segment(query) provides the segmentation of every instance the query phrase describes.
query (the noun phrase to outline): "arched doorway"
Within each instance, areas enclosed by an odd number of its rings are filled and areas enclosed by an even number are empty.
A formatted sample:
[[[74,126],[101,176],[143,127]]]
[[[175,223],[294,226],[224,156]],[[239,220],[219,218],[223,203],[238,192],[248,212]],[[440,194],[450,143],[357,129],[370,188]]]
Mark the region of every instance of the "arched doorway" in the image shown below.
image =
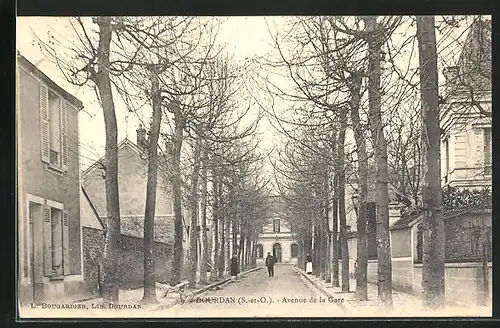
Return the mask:
[[[298,245],[294,243],[292,244],[291,245],[291,257],[293,258],[297,258],[298,256]]]
[[[280,244],[279,243],[275,243],[273,246],[273,254],[275,258],[276,258],[278,263],[281,263],[282,261],[282,249]]]
[[[263,246],[262,244],[258,244],[257,247],[257,258],[263,258]]]

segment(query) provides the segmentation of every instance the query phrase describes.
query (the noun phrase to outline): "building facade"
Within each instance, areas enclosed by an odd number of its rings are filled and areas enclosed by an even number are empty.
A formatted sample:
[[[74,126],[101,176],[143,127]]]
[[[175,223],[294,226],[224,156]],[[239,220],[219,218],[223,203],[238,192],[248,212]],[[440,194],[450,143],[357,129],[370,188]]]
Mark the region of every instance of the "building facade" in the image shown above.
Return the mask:
[[[440,109],[440,117],[442,134],[441,139],[441,160],[442,186],[465,188],[472,188],[491,187],[492,177],[492,123],[491,119],[492,107],[492,96],[491,67],[492,63],[491,32],[491,21],[477,20],[471,25],[456,66],[448,67],[443,72],[445,76],[444,97]]]
[[[18,267],[19,298],[21,303],[57,300],[69,300],[78,294],[83,284],[79,188],[78,112],[83,108],[82,102],[60,87],[24,57],[18,53],[17,58],[17,99],[16,104],[17,126],[18,194]]]
[[[284,211],[279,200],[271,200],[273,206],[270,217],[267,223],[263,226],[262,231],[259,235],[256,246],[257,264],[263,265],[268,252],[272,254],[276,257],[278,263],[291,263],[296,264],[299,253],[299,247],[291,229],[291,227],[284,216]]]
[[[122,239],[130,241],[134,238],[139,239],[142,244],[144,225],[144,216],[146,200],[146,192],[148,171],[146,130],[140,126],[137,132],[137,140],[136,144],[126,138],[118,144],[118,184],[120,199],[120,212]],[[159,264],[156,273],[159,280],[163,281],[170,275],[172,251],[174,240],[174,222],[173,199],[171,192],[171,185],[161,160],[159,160],[159,165],[155,209],[155,225],[154,230],[156,247],[170,249],[164,252],[163,257],[158,253],[156,260]],[[101,158],[86,169],[82,174],[82,190],[85,194],[89,204],[84,214],[90,217],[95,214],[99,219],[105,223],[106,213],[106,199],[104,158]],[[189,212],[183,206],[183,248],[185,255],[183,259],[187,259],[188,229],[186,223],[189,223]],[[90,233],[86,236],[95,235],[96,224],[83,228]],[[128,268],[122,266],[121,271],[134,271],[136,266]],[[85,263],[96,262],[93,258],[85,257]],[[141,267],[137,269],[142,271],[142,265],[136,260],[128,262],[133,263],[137,262]],[[142,257],[141,249],[138,249],[138,257]],[[88,243],[93,243],[93,239],[89,237]],[[132,283],[124,283],[123,286],[128,286]],[[85,222],[93,221],[86,218]],[[87,209],[94,208],[93,212]],[[90,248],[84,244],[85,249]]]
[[[80,200],[81,208],[82,231],[83,245],[83,259],[84,279],[87,290],[88,297],[97,297],[101,296],[103,278],[103,274],[102,270],[103,266],[106,237],[106,226],[104,222],[98,215],[96,210],[84,189],[82,188]],[[122,250],[119,254],[118,262],[120,274],[118,278],[119,284],[121,289],[129,289],[141,287],[143,285],[144,273],[144,264],[142,231],[138,231],[143,228],[138,223],[139,229],[130,229],[130,226],[125,226],[121,233],[121,244]],[[168,231],[164,231],[166,227],[160,223],[156,223],[155,232],[155,241],[153,247],[153,255],[155,262],[155,281],[162,283],[167,283],[170,277],[171,259],[173,249],[173,245],[165,242],[163,236],[168,235]]]

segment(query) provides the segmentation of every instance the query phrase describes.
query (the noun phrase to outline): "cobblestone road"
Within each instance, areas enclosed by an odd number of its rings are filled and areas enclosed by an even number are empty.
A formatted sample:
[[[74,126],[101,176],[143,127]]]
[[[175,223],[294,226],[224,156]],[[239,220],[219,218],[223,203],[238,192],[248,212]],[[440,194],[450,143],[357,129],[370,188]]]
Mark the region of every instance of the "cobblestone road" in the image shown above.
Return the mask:
[[[198,296],[190,303],[180,304],[162,311],[162,316],[169,317],[291,317],[317,316],[336,317],[345,316],[342,304],[332,298],[329,299],[315,290],[294,270],[292,265],[276,265],[275,270],[275,277],[269,277],[265,268],[248,274],[239,281],[229,283],[218,290],[214,290]]]

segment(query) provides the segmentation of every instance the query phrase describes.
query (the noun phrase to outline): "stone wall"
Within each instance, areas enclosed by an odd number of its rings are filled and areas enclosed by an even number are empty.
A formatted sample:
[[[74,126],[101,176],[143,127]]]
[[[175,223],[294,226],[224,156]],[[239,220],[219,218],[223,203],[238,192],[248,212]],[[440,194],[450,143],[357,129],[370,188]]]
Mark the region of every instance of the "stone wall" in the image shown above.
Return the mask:
[[[479,305],[483,300],[484,295],[483,288],[483,269],[481,263],[445,263],[445,295],[447,303],[462,304]],[[422,293],[421,280],[422,282],[422,264],[415,264],[414,267],[413,293],[418,294]],[[491,300],[492,294],[492,264],[488,263],[489,300]]]
[[[120,289],[128,289],[140,287],[143,283],[143,242],[141,238],[122,235],[122,247],[121,256],[119,260],[120,272]],[[98,287],[99,283],[99,263],[102,262],[105,238],[102,230],[94,229],[83,227],[82,231],[83,237],[84,265],[84,277],[88,295],[98,295],[99,291]],[[166,284],[170,276],[172,251],[173,251],[172,245],[156,242],[153,251],[155,262],[156,281]]]
[[[409,258],[392,258],[392,281],[394,289],[402,290],[410,292],[412,291],[413,277],[413,261]]]
[[[392,257],[394,258],[411,257],[412,253],[411,235],[411,229],[400,229],[398,230],[394,230],[390,231],[391,253]]]

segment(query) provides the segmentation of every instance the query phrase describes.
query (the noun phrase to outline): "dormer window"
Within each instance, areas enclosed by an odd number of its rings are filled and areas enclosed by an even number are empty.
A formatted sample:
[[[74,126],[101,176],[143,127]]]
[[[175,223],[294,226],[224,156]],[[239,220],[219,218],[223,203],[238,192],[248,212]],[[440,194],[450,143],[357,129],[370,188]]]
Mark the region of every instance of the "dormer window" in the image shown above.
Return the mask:
[[[279,219],[275,219],[274,221],[273,219],[273,232],[280,232],[280,221]]]

